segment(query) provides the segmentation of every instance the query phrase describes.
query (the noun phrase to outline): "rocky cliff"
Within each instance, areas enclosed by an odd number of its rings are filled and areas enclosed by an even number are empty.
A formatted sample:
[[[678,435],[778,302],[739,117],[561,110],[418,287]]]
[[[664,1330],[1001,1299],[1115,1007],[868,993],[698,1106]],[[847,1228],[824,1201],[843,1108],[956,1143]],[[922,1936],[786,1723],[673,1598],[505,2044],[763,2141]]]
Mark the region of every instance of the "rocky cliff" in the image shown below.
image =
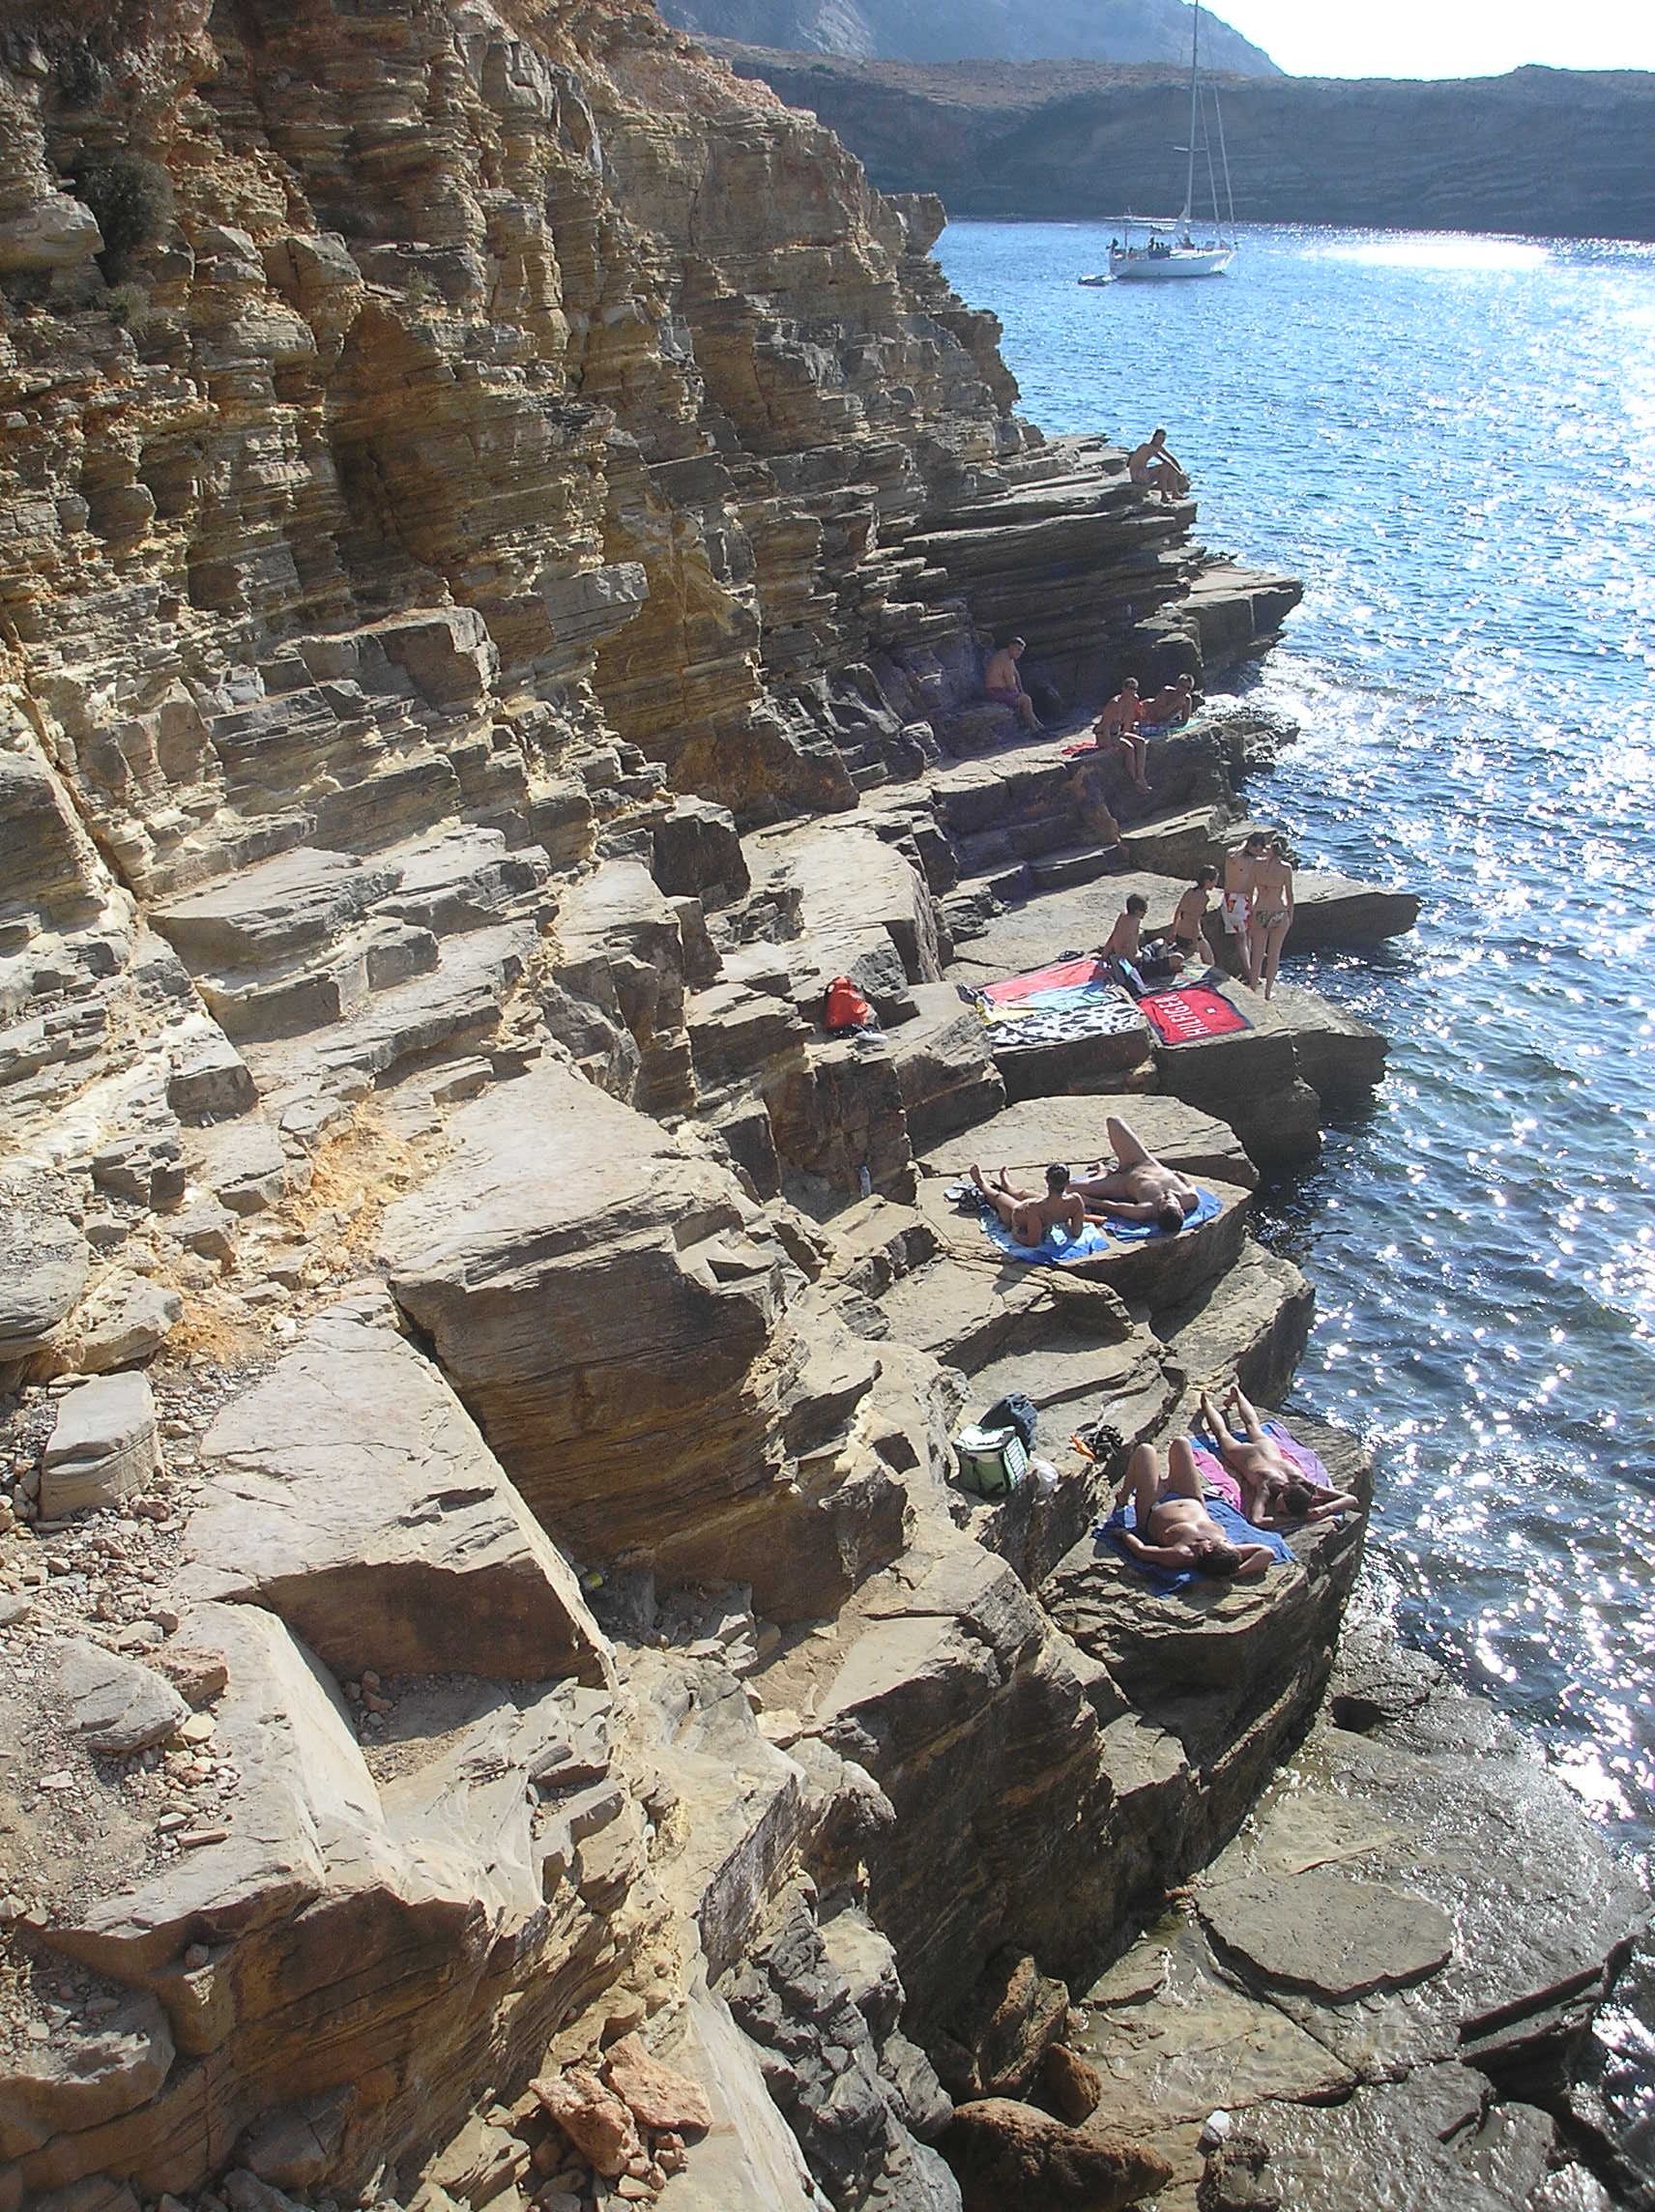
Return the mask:
[[[925,254],[941,210],[884,202],[828,134],[624,6],[133,4],[12,13],[0,70],[0,2212],[285,2212],[292,2203],[510,2211],[658,2200],[672,2212],[1119,2203],[1200,2178],[1186,2090],[1081,2123],[1143,2015],[1140,1985],[1068,2004],[1226,1843],[1319,1707],[1363,1548],[1368,1473],[1350,1439],[1314,1439],[1359,1506],[1302,1534],[1270,1583],[1161,1605],[1089,1531],[1136,1443],[1187,1427],[1202,1384],[1281,1396],[1310,1323],[1309,1286],[1248,1233],[1257,1172],[1314,1155],[1322,1118],[1379,1080],[1385,1040],[1290,985],[1211,1044],[1168,1049],[1123,999],[1097,1032],[1001,1041],[956,987],[1098,939],[1129,874],[1164,921],[1183,869],[1240,835],[1258,732],[1234,715],[1158,745],[1147,800],[1113,756],[1068,757],[980,695],[984,646],[1015,626],[1047,713],[1075,716],[1124,670],[1205,674],[1268,645],[1298,587],[1212,564],[1101,440],[1049,443],[1016,415],[992,319],[955,300]],[[1635,1903],[1595,1841],[1515,1755],[1460,1821],[1461,1765],[1379,1842],[1359,1828],[1319,1856],[1319,1909],[1382,1905],[1359,1990],[1441,1986],[1382,2009],[1338,2067],[1225,2083],[1237,2108],[1285,2097],[1287,2169],[1346,2155],[1314,2113],[1377,2072],[1427,2185],[1443,2178],[1434,2082],[1474,2027],[1453,2110],[1589,2191],[1563,2137],[1576,2054]],[[1200,1228],[1053,1274],[1005,1260],[945,1194],[975,1150],[1017,1163],[1094,1152],[1114,1110],[1213,1193]],[[1049,1468],[996,1505],[948,1481],[958,1416],[1015,1387],[1038,1406]],[[1411,926],[1412,896],[1320,878],[1301,887],[1304,939],[1360,946]],[[1234,1905],[1219,1892],[1190,1970],[1253,1957],[1259,2035],[1303,1965]],[[880,1033],[825,1033],[824,985],[848,975],[881,1014]],[[1544,1942],[1498,1929],[1539,1919],[1549,1879],[1595,1902]],[[1485,1849],[1539,1809],[1555,1842],[1530,1864]],[[1376,1662],[1368,1706],[1413,1712]],[[1477,1728],[1437,1699],[1432,1742]],[[1377,1726],[1352,1691],[1335,1736]]]
[[[1544,237],[1655,239],[1655,189],[1644,153],[1655,122],[1655,78],[1636,73],[1575,73],[1527,68],[1499,78],[1433,83],[1231,75],[1218,82],[1239,220],[1506,232]],[[734,64],[829,125],[886,191],[936,191],[957,218],[1116,221],[1127,210],[1171,213],[1183,203],[1188,81],[1171,70],[1114,70],[1090,63],[961,61],[950,67],[783,53],[733,52]]]

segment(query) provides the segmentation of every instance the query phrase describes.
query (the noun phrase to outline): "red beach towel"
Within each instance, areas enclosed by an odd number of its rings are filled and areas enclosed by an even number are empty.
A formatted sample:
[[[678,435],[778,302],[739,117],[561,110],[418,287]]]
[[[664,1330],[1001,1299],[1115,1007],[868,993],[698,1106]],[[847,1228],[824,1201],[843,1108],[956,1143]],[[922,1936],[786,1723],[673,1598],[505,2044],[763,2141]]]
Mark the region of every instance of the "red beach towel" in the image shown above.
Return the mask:
[[[1018,975],[984,986],[980,996],[994,1006],[1014,1004],[1043,993],[1105,985],[1110,980],[1105,963],[1093,956],[1089,955],[1057,963],[1042,969]]]
[[[1164,1044],[1177,1045],[1250,1030],[1250,1020],[1223,995],[1205,986],[1199,985],[1143,996],[1138,1002],[1140,1011],[1146,1016]]]

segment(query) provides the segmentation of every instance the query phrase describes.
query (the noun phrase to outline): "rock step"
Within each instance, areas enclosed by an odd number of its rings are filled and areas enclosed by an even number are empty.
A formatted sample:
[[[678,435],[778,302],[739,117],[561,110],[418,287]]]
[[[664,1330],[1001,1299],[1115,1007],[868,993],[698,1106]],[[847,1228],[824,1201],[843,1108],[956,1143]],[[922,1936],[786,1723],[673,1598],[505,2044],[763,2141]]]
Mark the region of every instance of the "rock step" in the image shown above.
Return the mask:
[[[1081,819],[1072,804],[1062,803],[1024,820],[958,835],[953,839],[962,874],[987,873],[1015,861],[1027,861],[1074,845]]]
[[[726,1085],[754,1074],[805,1043],[811,1033],[789,1001],[726,980],[685,999],[685,1024],[697,1082],[705,1088]]]
[[[1123,863],[1120,846],[1092,844],[1076,846],[1047,854],[1029,862],[1028,872],[1036,892],[1058,889],[1094,881],[1105,874],[1121,872]]]
[[[1286,1394],[1307,1343],[1315,1307],[1315,1292],[1295,1265],[1246,1237],[1234,1266],[1219,1283],[1205,1287],[1191,1301],[1156,1317],[1156,1332],[1188,1385],[1169,1434],[1196,1419],[1200,1390],[1226,1388],[1234,1379],[1256,1403],[1274,1403]]]
[[[227,1035],[241,1042],[296,1035],[335,1023],[360,1010],[371,995],[437,967],[440,942],[431,931],[376,919],[339,943],[324,961],[304,965],[275,982],[204,976],[197,981],[202,998]]]
[[[296,1039],[249,1045],[247,1060],[262,1095],[277,1104],[282,1128],[297,1132],[306,1121],[306,1100],[314,1092],[339,1094],[341,1083],[361,1094],[416,1061],[430,1062],[445,1053],[471,1050],[497,1028],[506,998],[522,974],[538,937],[534,924],[517,922],[447,940],[431,972],[372,995],[360,1010],[330,1027]]]

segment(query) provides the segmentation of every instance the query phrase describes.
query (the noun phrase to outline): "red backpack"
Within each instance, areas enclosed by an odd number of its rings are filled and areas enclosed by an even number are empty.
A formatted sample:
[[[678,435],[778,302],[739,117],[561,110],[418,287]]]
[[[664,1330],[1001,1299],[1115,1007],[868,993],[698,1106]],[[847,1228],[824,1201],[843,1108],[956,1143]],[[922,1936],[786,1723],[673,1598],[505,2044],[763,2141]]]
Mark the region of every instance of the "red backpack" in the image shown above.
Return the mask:
[[[828,1034],[859,1030],[871,1022],[873,1014],[868,1004],[848,977],[841,975],[832,979],[827,988],[823,1020]]]

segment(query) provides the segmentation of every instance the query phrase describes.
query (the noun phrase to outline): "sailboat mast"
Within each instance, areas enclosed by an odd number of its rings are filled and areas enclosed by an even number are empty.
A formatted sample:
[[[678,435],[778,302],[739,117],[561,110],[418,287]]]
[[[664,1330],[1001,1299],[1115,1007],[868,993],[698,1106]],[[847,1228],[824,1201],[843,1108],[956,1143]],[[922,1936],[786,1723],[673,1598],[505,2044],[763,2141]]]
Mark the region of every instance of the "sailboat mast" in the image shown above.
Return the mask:
[[[1195,0],[1192,21],[1192,51],[1190,88],[1190,116],[1188,160],[1182,220],[1184,232],[1188,233],[1192,216],[1197,115],[1199,26],[1200,0]]]

